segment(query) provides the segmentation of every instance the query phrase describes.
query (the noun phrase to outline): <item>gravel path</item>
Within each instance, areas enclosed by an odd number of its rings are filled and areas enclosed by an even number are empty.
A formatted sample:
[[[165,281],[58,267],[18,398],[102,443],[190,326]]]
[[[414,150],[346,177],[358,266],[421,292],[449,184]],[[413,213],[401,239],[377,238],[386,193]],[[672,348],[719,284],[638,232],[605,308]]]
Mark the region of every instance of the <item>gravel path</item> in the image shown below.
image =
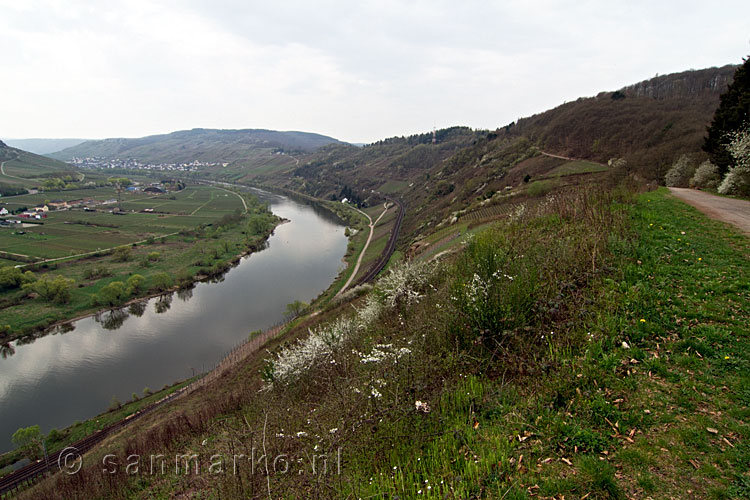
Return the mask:
[[[722,197],[696,190],[684,188],[675,188],[669,187],[670,190],[673,195],[698,209],[710,217],[730,224],[736,227],[746,234],[750,234],[750,201]]]

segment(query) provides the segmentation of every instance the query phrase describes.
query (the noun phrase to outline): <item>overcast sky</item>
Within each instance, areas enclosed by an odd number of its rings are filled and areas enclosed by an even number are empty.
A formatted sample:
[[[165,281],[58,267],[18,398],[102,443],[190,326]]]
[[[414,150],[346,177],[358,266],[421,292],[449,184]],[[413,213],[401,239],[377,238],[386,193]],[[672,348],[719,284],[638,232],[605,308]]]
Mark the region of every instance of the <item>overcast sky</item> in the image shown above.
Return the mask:
[[[573,99],[615,89],[660,74],[741,62],[750,52],[750,1],[723,2],[693,1],[446,1],[402,2],[383,0],[369,2],[204,0],[0,0],[0,138],[75,137],[85,138],[134,137],[192,128],[262,128],[318,132],[351,142],[364,142],[454,125],[494,128]]]

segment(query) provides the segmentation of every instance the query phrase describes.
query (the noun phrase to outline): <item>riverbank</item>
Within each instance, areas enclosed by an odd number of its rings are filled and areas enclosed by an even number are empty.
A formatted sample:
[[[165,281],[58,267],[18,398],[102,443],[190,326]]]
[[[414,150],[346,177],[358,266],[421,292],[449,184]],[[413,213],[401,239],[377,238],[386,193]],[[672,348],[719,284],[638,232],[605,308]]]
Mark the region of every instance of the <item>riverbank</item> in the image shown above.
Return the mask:
[[[53,429],[48,432],[44,440],[49,455],[69,445],[94,434],[111,425],[124,420],[142,410],[189,385],[196,378],[191,378],[162,388],[154,392],[148,388],[144,388],[142,394],[133,393],[130,401],[120,402],[114,397],[110,409],[93,417],[80,422],[76,422],[61,430]],[[14,465],[25,458],[20,449],[0,454],[0,478],[16,469]]]
[[[238,184],[216,181],[205,180],[201,181],[210,185],[218,185],[261,190],[288,197],[292,199],[321,209],[335,218],[350,231],[347,236],[349,240],[346,253],[342,259],[345,266],[327,289],[323,292],[310,303],[310,309],[324,306],[339,293],[343,286],[352,275],[355,269],[357,260],[364,250],[367,239],[368,221],[365,214],[355,207],[337,201],[325,200],[285,188],[271,185],[255,184]]]
[[[290,222],[276,226],[263,251],[256,252],[243,259],[226,274],[188,289],[111,310],[75,323],[75,332],[46,336],[29,345],[16,346],[16,353],[0,363],[0,378],[4,382],[0,400],[0,436],[5,436],[0,451],[10,448],[10,436],[17,428],[39,424],[44,432],[99,413],[107,406],[113,393],[123,400],[146,385],[154,387],[209,370],[252,331],[265,329],[283,319],[287,304],[298,301],[309,303],[331,284],[342,267],[341,263],[347,244],[344,228],[325,212],[287,198],[258,192],[257,197],[276,214]]]
[[[4,314],[0,326],[0,343],[5,343],[4,355],[13,354],[9,342],[17,339],[21,343],[33,340],[47,333],[54,327],[64,327],[72,321],[109,310],[113,307],[132,306],[145,299],[179,289],[193,286],[196,282],[221,276],[243,257],[264,247],[268,238],[281,220],[257,203],[247,213],[224,217],[214,223],[182,231],[167,237],[150,239],[140,244],[121,247],[114,251],[98,253],[78,260],[55,263],[43,263],[33,267],[33,275],[39,283],[47,283],[57,278],[66,288],[67,300],[45,299],[32,282],[27,289],[17,288],[4,291],[0,296],[0,308]]]

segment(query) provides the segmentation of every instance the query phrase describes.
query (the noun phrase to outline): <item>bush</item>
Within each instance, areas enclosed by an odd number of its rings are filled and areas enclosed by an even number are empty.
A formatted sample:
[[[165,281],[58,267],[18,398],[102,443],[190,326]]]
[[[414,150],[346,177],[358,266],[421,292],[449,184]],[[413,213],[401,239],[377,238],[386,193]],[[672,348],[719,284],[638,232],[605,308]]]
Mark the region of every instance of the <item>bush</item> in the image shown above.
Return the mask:
[[[118,281],[113,281],[101,289],[96,298],[96,302],[102,305],[115,306],[121,304],[128,296],[125,283]]]
[[[118,247],[114,252],[113,256],[114,261],[119,262],[128,262],[131,258],[132,252],[130,247]]]
[[[48,443],[49,441],[48,447],[50,443],[51,444],[57,443],[63,439],[64,435],[63,433],[55,428],[52,428],[49,432],[47,438]]]
[[[116,396],[113,396],[110,403],[109,408],[108,406],[108,411],[113,411],[118,409],[122,407],[122,404]]]
[[[682,155],[672,166],[665,176],[665,185],[671,187],[688,187],[690,180],[695,172],[695,168],[690,159],[687,155]]]
[[[165,291],[169,289],[172,285],[172,278],[165,272],[160,272],[153,275],[152,280],[152,289],[159,291]]]
[[[473,342],[475,336],[493,336],[492,342],[503,343],[503,337],[510,333],[517,326],[527,324],[533,308],[538,287],[537,271],[532,259],[515,259],[499,249],[507,248],[509,244],[503,231],[496,228],[487,230],[473,238],[456,264],[457,268],[452,288],[451,298],[460,315],[459,322],[469,327],[469,337],[462,340]]]
[[[41,278],[31,283],[24,284],[23,288],[34,292],[47,301],[53,302],[61,304],[66,303],[70,300],[71,294],[71,290],[75,282],[71,279],[61,276],[53,277],[46,275]]]
[[[287,304],[286,309],[286,316],[290,318],[294,318],[298,316],[301,312],[305,310],[308,306],[304,301],[296,300],[291,303]]]
[[[689,182],[689,186],[692,188],[701,188],[712,189],[716,188],[721,180],[721,177],[719,171],[719,167],[715,165],[708,160],[706,160],[698,167]]]
[[[7,266],[0,268],[0,290],[7,290],[17,288],[19,288],[25,284],[33,281],[34,279],[33,273],[29,271],[23,272],[19,269],[13,266]]]
[[[41,445],[43,437],[39,424],[24,428],[20,428],[13,434],[11,439],[13,444],[28,458],[33,461],[34,460],[41,455],[42,449],[42,445]]]
[[[134,274],[128,278],[126,283],[127,291],[128,295],[138,294],[143,288],[143,283],[145,279],[142,275],[138,274]]]
[[[100,265],[95,268],[88,268],[84,273],[84,278],[89,279],[94,279],[111,276],[112,272],[104,265]]]

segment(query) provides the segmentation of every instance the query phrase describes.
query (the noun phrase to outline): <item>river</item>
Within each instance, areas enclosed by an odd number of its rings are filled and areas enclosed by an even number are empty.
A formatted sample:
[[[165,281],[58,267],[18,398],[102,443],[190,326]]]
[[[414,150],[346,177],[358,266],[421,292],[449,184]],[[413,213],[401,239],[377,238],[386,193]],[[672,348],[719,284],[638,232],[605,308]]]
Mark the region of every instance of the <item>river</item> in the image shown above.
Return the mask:
[[[252,190],[275,214],[291,221],[277,227],[269,239],[267,248],[244,258],[217,282],[197,283],[193,289],[146,301],[144,311],[86,318],[76,321],[72,331],[47,335],[27,345],[14,345],[15,354],[0,360],[0,453],[12,449],[11,435],[20,427],[38,424],[45,433],[54,428],[62,429],[78,420],[87,419],[106,410],[114,397],[126,402],[134,392],[141,395],[145,386],[155,390],[211,368],[230,349],[255,330],[268,327],[282,320],[287,304],[296,300],[308,302],[328,287],[342,268],[347,245],[343,226],[317,207],[263,191]]]

